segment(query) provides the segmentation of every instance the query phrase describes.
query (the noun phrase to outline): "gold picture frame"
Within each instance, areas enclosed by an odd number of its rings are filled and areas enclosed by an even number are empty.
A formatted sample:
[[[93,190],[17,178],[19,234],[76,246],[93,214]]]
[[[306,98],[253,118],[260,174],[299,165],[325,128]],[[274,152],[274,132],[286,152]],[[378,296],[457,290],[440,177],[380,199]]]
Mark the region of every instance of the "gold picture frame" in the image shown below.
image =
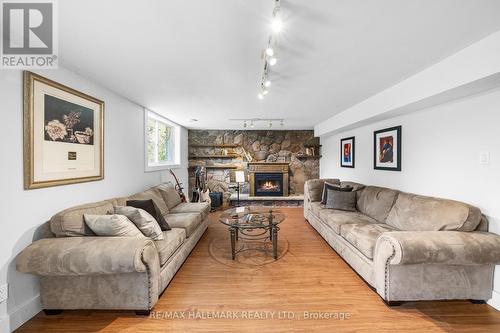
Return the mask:
[[[34,73],[25,70],[24,75],[24,186],[25,190],[102,180],[104,178],[104,121],[105,103],[98,99]]]

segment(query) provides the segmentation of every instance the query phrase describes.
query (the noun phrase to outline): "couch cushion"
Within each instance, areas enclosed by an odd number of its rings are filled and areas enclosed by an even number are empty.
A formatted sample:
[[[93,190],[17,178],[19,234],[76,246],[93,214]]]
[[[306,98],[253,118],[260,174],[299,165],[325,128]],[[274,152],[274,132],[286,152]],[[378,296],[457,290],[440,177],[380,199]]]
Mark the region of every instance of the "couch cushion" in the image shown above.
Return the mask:
[[[108,201],[102,201],[100,202],[90,203],[69,208],[58,213],[51,218],[50,223],[51,230],[57,237],[80,236],[90,236],[95,235],[89,227],[85,223],[84,218],[84,214],[100,215],[113,214],[114,212],[113,205]]]
[[[398,191],[386,188],[371,186],[367,186],[358,192],[357,207],[360,212],[369,216],[375,219],[380,222],[384,223],[396,199],[399,192]]]
[[[362,253],[369,259],[373,259],[373,254],[377,239],[382,233],[392,231],[396,229],[386,224],[345,224],[341,226],[341,236]]]
[[[378,222],[366,215],[362,214],[358,212],[351,212],[338,210],[328,209],[320,209],[319,216],[322,221],[332,229],[335,233],[340,234],[341,226],[345,224],[373,224]]]
[[[185,229],[186,233],[186,237],[190,237],[190,236],[202,222],[202,218],[200,213],[177,213],[173,214],[168,214],[164,216],[170,226],[173,228],[181,228]]]
[[[186,238],[186,231],[182,228],[173,228],[170,230],[163,232],[163,240],[154,241],[159,254],[160,266],[163,266],[168,260],[171,257],[184,241]]]
[[[362,189],[366,186],[365,185],[358,183],[350,181],[341,181],[340,186],[343,188],[348,187],[352,187],[352,191],[357,191]]]
[[[315,201],[317,202],[311,202],[310,205],[310,209],[312,213],[318,217],[320,217],[320,211],[326,209],[319,201]]]
[[[147,200],[152,199],[157,207],[158,207],[162,215],[168,214],[169,210],[167,205],[164,200],[163,197],[160,192],[157,188],[151,188],[147,190],[142,192],[137,193],[127,198],[127,200]]]
[[[196,203],[181,203],[170,210],[170,213],[174,214],[181,213],[200,213],[203,221],[206,217],[207,217],[210,211],[210,203],[206,202],[200,202]]]
[[[168,209],[172,209],[176,206],[181,203],[181,199],[178,193],[173,184],[169,183],[164,183],[155,187],[159,192],[162,196],[168,208]]]
[[[436,198],[416,195],[407,193],[400,193],[397,200],[388,217],[386,223],[399,229],[407,231],[438,231],[442,230],[451,231],[455,230],[462,231],[474,231],[482,219],[479,209],[457,201]]]

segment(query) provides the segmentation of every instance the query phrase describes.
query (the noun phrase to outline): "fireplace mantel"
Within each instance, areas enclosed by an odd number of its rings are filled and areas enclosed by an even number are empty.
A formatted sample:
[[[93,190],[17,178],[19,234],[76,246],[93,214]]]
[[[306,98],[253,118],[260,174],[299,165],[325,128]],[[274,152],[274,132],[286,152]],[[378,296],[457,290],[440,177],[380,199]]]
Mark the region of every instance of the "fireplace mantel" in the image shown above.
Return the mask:
[[[279,173],[283,175],[283,196],[289,196],[289,163],[273,162],[249,162],[248,165],[249,178],[250,188],[250,196],[255,196],[255,173]]]

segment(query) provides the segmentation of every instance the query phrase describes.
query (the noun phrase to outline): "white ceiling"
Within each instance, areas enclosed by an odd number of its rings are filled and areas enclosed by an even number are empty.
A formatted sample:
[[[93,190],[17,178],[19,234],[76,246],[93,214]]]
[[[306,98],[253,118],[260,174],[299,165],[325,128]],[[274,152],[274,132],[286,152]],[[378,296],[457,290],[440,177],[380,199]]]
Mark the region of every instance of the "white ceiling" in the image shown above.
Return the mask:
[[[256,99],[262,70],[261,52],[267,41],[274,0],[107,0],[59,0],[59,40],[61,65],[189,128],[242,128],[242,122],[230,122],[229,118],[285,118],[285,128],[306,129],[433,64],[478,40],[500,29],[500,0],[282,0],[285,30],[279,37],[277,52],[278,64],[272,68],[271,78],[274,83],[264,101]],[[189,122],[193,117],[199,122]]]

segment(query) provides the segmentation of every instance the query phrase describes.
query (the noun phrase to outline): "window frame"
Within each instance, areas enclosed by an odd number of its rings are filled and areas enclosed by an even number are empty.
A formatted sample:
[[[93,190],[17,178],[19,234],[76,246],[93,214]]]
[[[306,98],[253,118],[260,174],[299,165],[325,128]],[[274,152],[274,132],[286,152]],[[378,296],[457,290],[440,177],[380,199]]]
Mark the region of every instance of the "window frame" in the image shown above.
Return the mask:
[[[151,172],[170,169],[180,167],[180,147],[181,143],[180,136],[180,126],[157,113],[148,109],[144,109],[144,158],[145,172]],[[164,124],[172,129],[171,137],[169,141],[169,147],[171,148],[172,156],[169,160],[162,162],[150,163],[148,157],[148,129],[149,121],[151,118],[160,123]],[[155,148],[158,149],[158,143]]]

